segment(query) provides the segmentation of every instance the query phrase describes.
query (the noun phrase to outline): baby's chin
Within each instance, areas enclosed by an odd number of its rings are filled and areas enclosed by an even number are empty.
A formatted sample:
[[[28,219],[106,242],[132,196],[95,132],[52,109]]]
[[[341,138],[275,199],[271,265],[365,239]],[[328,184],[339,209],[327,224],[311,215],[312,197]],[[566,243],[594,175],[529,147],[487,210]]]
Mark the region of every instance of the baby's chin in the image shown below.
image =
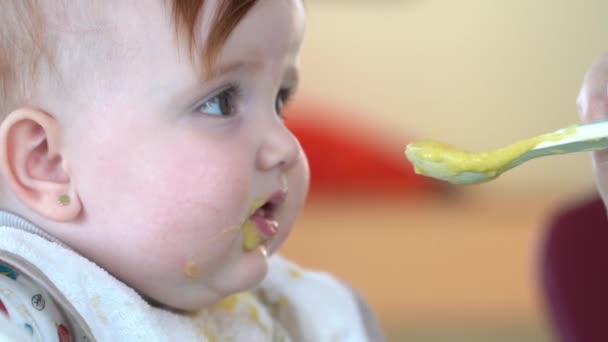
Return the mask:
[[[247,253],[246,257],[240,259],[238,263],[217,270],[212,274],[195,277],[185,275],[179,284],[167,289],[154,289],[147,300],[153,305],[184,312],[195,312],[211,306],[232,294],[253,290],[264,280],[268,270],[268,257],[256,249]]]

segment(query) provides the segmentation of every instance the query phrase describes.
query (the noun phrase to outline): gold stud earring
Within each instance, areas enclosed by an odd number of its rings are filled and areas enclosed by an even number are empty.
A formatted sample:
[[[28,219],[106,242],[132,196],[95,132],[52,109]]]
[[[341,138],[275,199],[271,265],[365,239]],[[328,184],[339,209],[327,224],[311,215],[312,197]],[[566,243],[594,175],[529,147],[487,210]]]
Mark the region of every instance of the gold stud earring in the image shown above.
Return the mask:
[[[64,194],[64,195],[59,196],[58,201],[59,205],[62,206],[67,206],[70,202],[70,197],[68,195]]]

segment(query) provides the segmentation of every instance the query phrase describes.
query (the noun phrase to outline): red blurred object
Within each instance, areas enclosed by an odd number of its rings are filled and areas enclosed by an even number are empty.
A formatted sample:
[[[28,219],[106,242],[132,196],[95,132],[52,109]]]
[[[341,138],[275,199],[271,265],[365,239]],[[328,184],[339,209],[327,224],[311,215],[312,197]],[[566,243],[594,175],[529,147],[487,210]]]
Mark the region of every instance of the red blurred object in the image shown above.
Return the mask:
[[[540,253],[541,283],[550,319],[557,339],[564,342],[608,342],[608,323],[607,319],[608,301],[608,222],[604,205],[600,198],[596,195],[586,201],[560,211],[551,219]]]
[[[405,138],[391,150],[385,145],[380,145],[375,137],[382,137],[381,132],[374,132],[357,127],[340,124],[335,121],[326,120],[321,118],[335,118],[336,114],[327,108],[307,107],[300,106],[289,109],[287,125],[301,143],[307,155],[311,170],[311,193],[330,192],[411,192],[427,190],[441,187],[437,181],[415,174],[411,163],[405,158],[404,151],[407,142]]]

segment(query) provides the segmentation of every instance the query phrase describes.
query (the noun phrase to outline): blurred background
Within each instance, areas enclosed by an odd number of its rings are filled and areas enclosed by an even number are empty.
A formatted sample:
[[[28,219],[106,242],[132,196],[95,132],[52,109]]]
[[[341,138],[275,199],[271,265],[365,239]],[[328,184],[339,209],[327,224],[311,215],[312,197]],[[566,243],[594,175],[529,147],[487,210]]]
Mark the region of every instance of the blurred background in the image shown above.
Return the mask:
[[[307,267],[333,272],[363,293],[379,316],[389,341],[552,341],[554,337],[539,280],[539,252],[547,233],[547,221],[560,210],[594,195],[590,155],[583,153],[534,160],[487,184],[458,187],[430,182],[414,175],[402,152],[406,144],[416,138],[434,138],[473,151],[488,150],[578,122],[575,100],[585,70],[596,56],[608,50],[608,2],[604,0],[461,0],[387,0],[383,1],[307,0],[308,27],[302,55],[302,77],[300,90],[287,119],[309,153],[312,170],[312,188],[309,202],[282,253]]]

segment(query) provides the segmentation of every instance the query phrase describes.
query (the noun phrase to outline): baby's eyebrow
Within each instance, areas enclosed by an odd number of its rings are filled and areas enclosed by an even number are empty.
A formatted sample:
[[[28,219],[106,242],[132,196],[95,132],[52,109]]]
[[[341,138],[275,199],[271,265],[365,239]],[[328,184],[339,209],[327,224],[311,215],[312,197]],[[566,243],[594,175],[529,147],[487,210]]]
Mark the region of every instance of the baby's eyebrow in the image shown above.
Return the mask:
[[[217,68],[213,68],[206,76],[206,81],[210,80],[221,75],[241,70],[246,71],[253,72],[262,68],[262,63],[257,60],[248,60],[244,59],[242,60],[238,60],[219,65]]]
[[[208,73],[204,81],[209,81],[221,75],[237,71],[245,71],[254,72],[262,68],[263,64],[260,60],[252,59],[244,59],[233,61],[223,64],[218,67],[213,69],[212,72]],[[291,65],[286,69],[284,76],[284,82],[290,85],[291,88],[297,88],[299,81],[299,69],[295,65]]]

